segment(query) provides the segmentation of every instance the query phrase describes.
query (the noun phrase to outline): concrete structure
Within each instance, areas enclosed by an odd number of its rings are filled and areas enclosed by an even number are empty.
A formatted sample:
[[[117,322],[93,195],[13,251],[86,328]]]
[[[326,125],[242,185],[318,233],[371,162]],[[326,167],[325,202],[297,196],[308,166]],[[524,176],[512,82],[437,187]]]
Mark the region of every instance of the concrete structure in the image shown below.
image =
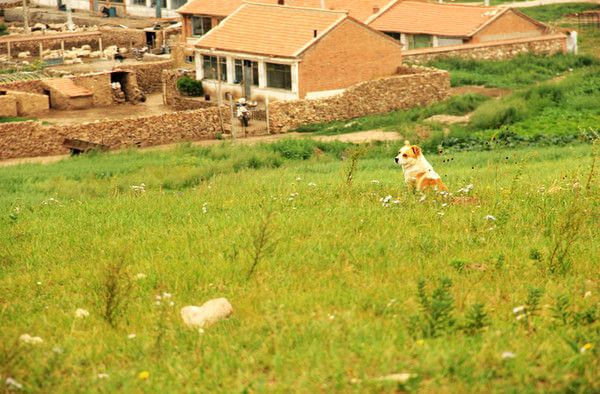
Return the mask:
[[[542,23],[534,20],[515,9],[500,7],[490,7],[459,4],[433,3],[415,0],[395,0],[366,21],[369,26],[386,34],[402,43],[405,49],[412,49],[482,43],[505,40],[539,37],[549,33],[550,28]]]
[[[212,94],[230,92],[237,97],[243,96],[253,99],[262,99],[266,96],[281,100],[324,97],[339,93],[344,89],[356,83],[395,74],[401,64],[401,49],[398,42],[348,16],[347,12],[273,5],[249,4],[244,5],[196,42],[196,78],[203,81],[204,90]]]

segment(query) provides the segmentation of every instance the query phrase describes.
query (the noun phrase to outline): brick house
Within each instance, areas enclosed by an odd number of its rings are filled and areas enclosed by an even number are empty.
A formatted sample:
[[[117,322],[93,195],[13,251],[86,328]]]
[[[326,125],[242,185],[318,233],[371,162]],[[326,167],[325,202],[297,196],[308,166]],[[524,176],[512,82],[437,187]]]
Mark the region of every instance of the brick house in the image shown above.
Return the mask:
[[[243,96],[254,99],[263,99],[267,94],[270,98],[283,100],[322,97],[333,94],[359,82],[396,74],[401,62],[401,47],[398,42],[349,16],[348,12],[286,6],[246,3],[195,43],[196,78],[203,81],[204,90],[214,95],[220,88],[222,94],[229,91],[236,97]]]
[[[512,8],[439,3],[433,3],[416,0],[395,0],[383,8],[376,14],[370,17],[366,22],[370,27],[383,32],[403,44],[404,49],[409,49],[483,43],[496,41],[537,37],[549,33],[549,27],[529,17],[517,10]]]

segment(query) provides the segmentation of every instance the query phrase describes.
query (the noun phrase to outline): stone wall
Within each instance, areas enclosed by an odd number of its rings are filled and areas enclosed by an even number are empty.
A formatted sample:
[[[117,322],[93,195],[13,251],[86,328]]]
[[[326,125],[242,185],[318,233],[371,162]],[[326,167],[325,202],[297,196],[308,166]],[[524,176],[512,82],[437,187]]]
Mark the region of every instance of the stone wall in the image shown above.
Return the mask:
[[[33,36],[5,36],[0,39],[0,54],[6,54],[8,51],[8,42],[10,42],[11,52],[11,56],[16,57],[19,52],[29,51],[34,56],[39,56],[40,42],[44,50],[48,49],[53,50],[61,49],[61,41],[64,42],[65,49],[69,49],[72,47],[80,47],[83,45],[90,45],[93,50],[98,50],[99,44],[100,33],[96,32],[74,33],[52,33],[42,34],[42,32],[32,32]],[[111,44],[103,43],[104,46]]]
[[[100,29],[103,45],[105,47],[112,45],[129,48],[132,47],[140,48],[146,45],[145,31],[138,29],[130,29],[120,28],[102,27]]]
[[[403,58],[405,63],[414,64],[425,64],[437,58],[446,57],[458,57],[468,59],[491,59],[498,60],[511,58],[522,53],[530,53],[543,55],[547,55],[566,52],[566,35],[562,34],[555,34],[547,36],[523,39],[500,41],[476,44],[409,50],[403,52]]]
[[[98,73],[76,76],[71,78],[76,85],[86,88],[93,92],[93,106],[109,106],[114,104],[113,99],[113,94],[111,86],[111,74],[106,72]]]
[[[449,93],[450,85],[449,73],[445,71],[421,67],[408,67],[400,70],[400,75],[360,83],[345,90],[342,94],[325,99],[315,100],[280,101],[271,103],[269,107],[270,132],[284,132],[302,125],[307,124],[350,119],[371,114],[386,113],[395,110],[433,103],[445,99]]]
[[[16,102],[17,115],[22,117],[35,116],[47,112],[50,106],[48,95],[35,93],[18,91],[13,91],[7,90],[5,95],[14,97]]]
[[[16,97],[8,95],[0,95],[0,117],[16,117],[18,113],[17,110],[17,104]]]
[[[162,75],[163,70],[167,70],[173,68],[173,63],[170,59],[165,61],[153,62],[141,62],[137,64],[129,64],[113,68],[113,71],[123,70],[135,72],[138,86],[144,94],[161,92],[163,88]]]
[[[0,83],[0,90],[10,90],[26,92],[41,94],[44,94],[44,88],[43,84],[41,80],[19,80],[21,81],[8,82],[4,83]]]
[[[184,75],[187,75],[195,79],[195,70],[184,69],[178,69],[176,70],[163,70],[162,74],[163,94],[163,100],[166,105],[176,110],[184,110],[206,108],[218,105],[214,102],[207,102],[202,98],[198,98],[183,96],[178,90],[176,86],[177,80]]]
[[[221,132],[218,112],[218,108],[214,107],[206,109],[176,112],[164,115],[71,125],[55,125],[45,126],[38,122],[31,121],[0,124],[0,160],[13,158],[65,154],[69,151],[62,145],[64,138],[75,138],[107,145],[112,149],[149,146],[186,141],[209,139],[214,139],[217,133]],[[230,116],[229,108],[223,106],[222,115],[227,123]]]

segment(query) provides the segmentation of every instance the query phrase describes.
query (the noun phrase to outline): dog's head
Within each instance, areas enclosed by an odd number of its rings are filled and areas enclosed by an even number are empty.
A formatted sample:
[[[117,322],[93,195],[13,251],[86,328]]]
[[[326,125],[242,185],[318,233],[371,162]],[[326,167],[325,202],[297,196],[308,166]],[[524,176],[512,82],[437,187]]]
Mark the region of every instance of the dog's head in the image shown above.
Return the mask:
[[[398,155],[395,158],[395,162],[401,166],[409,165],[414,163],[421,155],[421,148],[415,145],[411,145],[407,142],[399,151]]]

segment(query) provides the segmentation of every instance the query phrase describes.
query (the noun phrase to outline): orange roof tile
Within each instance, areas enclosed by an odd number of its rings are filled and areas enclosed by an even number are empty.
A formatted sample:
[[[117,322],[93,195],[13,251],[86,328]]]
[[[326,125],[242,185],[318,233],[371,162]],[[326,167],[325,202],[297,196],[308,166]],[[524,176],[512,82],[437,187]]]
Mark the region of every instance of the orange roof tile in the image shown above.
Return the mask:
[[[49,87],[55,89],[59,91],[63,94],[71,98],[88,96],[93,95],[92,91],[86,88],[79,86],[75,85],[71,79],[67,78],[60,78],[56,79],[50,79],[42,81]]]
[[[371,27],[379,31],[383,31],[463,37],[471,36],[492,20],[498,17],[509,9],[504,8],[456,4],[434,3],[410,0],[400,0],[382,10],[378,15],[372,16],[367,23]]]
[[[247,3],[243,5],[211,31],[197,41],[195,46],[199,48],[214,49],[226,51],[286,57],[296,57],[304,49],[317,40],[327,31],[348,17],[345,12],[316,9]],[[317,37],[313,37],[316,29]]]
[[[192,0],[178,10],[179,13],[186,14],[190,14],[220,16],[227,16],[234,12],[238,7],[245,3],[243,0]],[[325,9],[332,10],[345,10],[349,12],[349,15],[359,20],[364,21],[392,0],[324,0]],[[296,7],[321,8],[321,0],[284,0],[284,5]],[[257,3],[277,5],[279,0],[252,0],[253,3]]]

